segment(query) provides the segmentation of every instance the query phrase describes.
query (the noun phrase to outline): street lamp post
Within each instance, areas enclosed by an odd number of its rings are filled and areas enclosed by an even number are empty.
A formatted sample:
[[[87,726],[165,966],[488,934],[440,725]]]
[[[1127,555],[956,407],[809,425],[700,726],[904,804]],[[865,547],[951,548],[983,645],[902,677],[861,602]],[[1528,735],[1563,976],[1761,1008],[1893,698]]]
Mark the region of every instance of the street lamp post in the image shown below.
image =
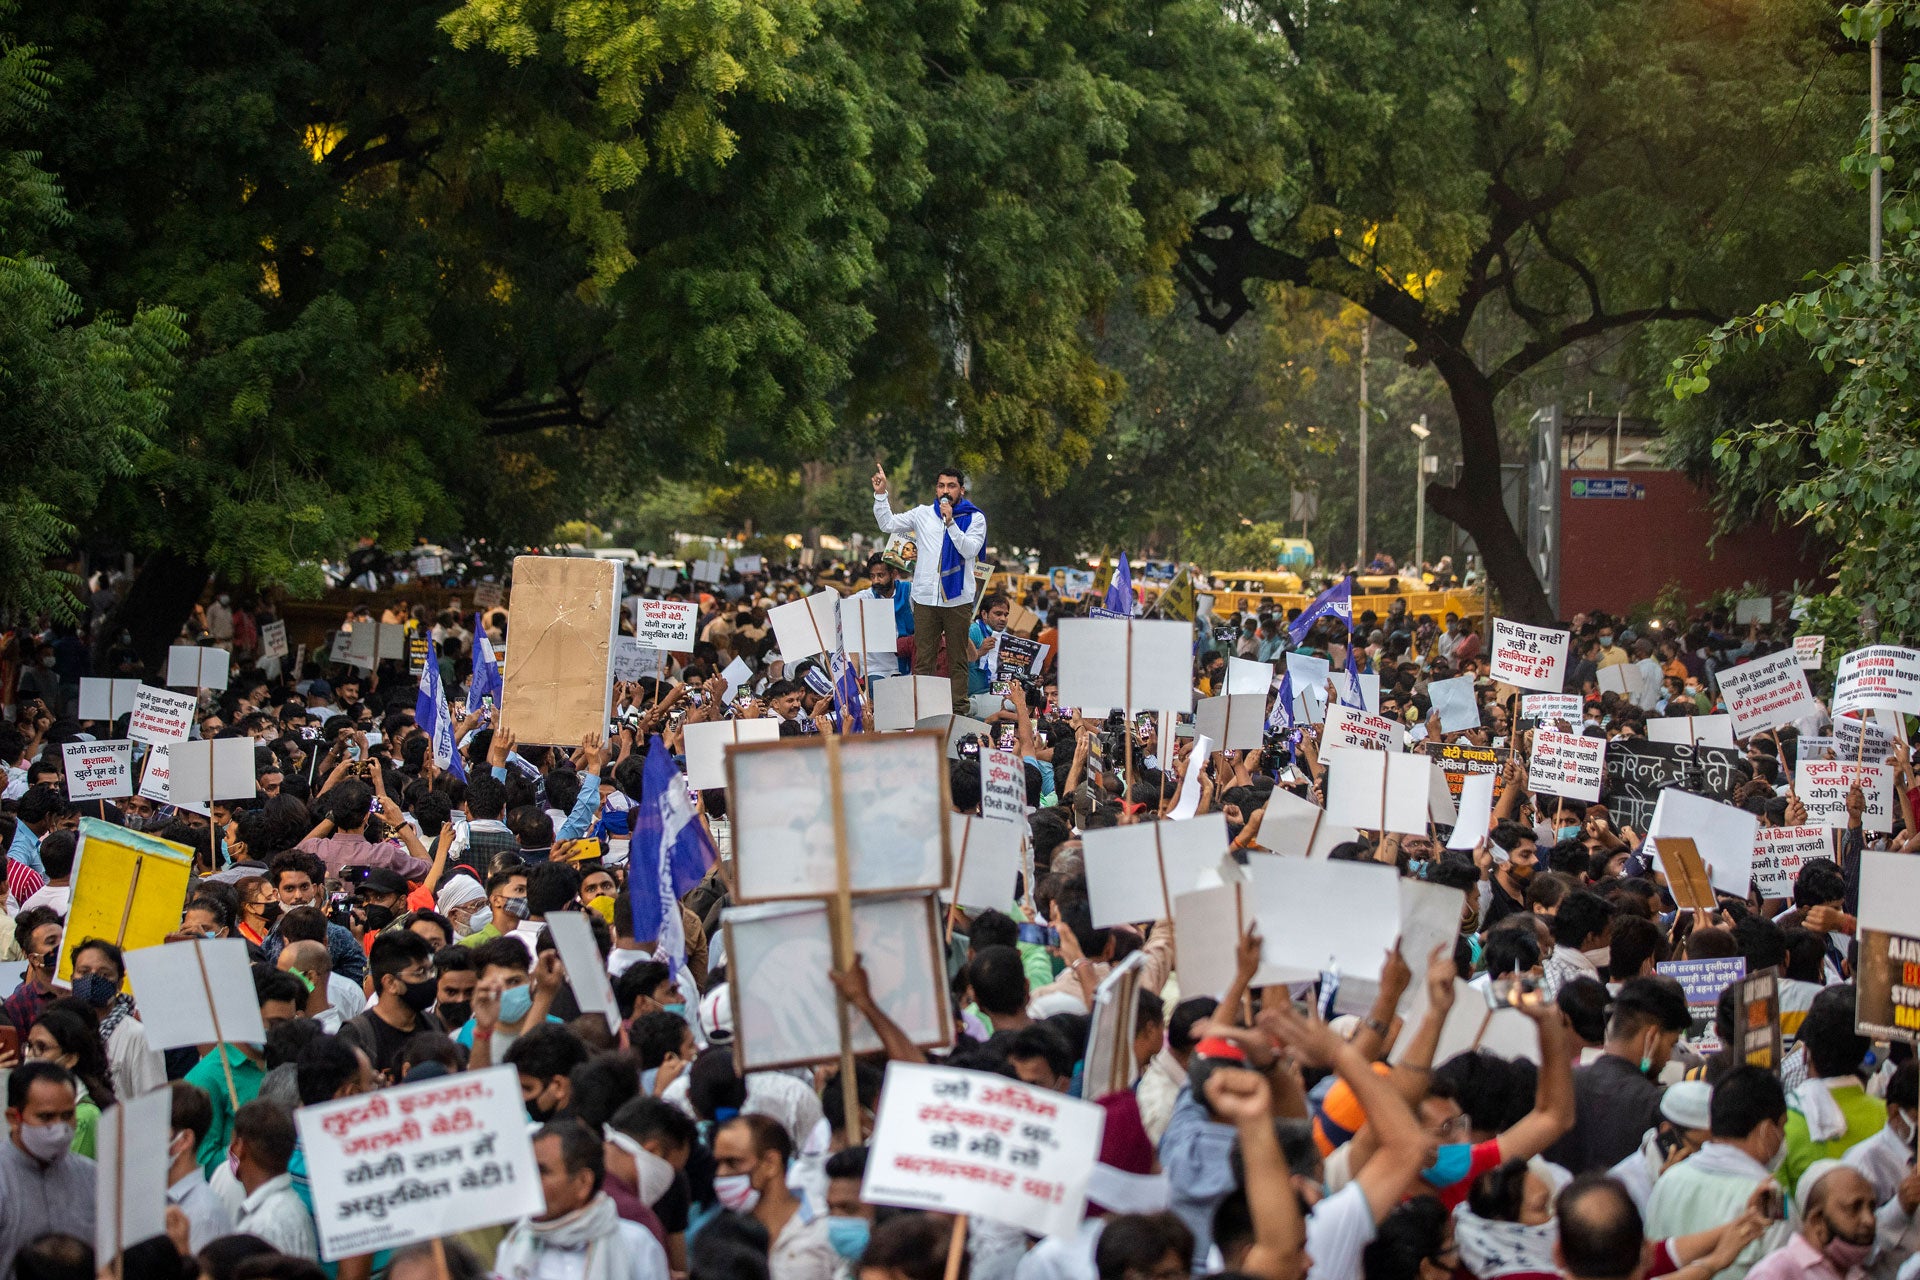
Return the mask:
[[[1368,561],[1367,535],[1368,519],[1368,441],[1369,423],[1368,364],[1370,353],[1371,314],[1366,312],[1363,316],[1363,325],[1359,369],[1359,425],[1358,458],[1359,484],[1357,502],[1357,547],[1355,565],[1356,570],[1364,572]]]
[[[1873,160],[1870,175],[1870,203],[1869,244],[1870,270],[1874,279],[1879,279],[1882,250],[1882,178],[1879,160],[1881,153],[1882,76],[1881,64],[1882,44],[1880,5],[1873,5],[1875,22],[1870,55],[1870,154]]]
[[[1424,492],[1426,469],[1425,443],[1431,433],[1427,424],[1427,415],[1423,413],[1418,423],[1410,424],[1409,429],[1416,439],[1417,445],[1416,474],[1416,527],[1414,557],[1416,574],[1424,570]]]

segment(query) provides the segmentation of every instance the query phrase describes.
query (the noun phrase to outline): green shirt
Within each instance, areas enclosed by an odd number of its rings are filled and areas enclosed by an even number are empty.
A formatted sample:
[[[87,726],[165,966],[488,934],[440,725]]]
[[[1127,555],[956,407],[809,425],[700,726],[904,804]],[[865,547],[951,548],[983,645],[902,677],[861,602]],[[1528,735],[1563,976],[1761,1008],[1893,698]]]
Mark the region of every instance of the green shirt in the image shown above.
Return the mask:
[[[97,1131],[101,1110],[90,1098],[82,1085],[79,1101],[76,1106],[75,1121],[75,1134],[69,1150],[92,1159],[96,1156]]]
[[[502,936],[501,931],[490,921],[486,927],[470,934],[466,937],[458,940],[458,945],[469,947],[477,947]]]
[[[186,1082],[198,1086],[208,1094],[212,1108],[212,1122],[197,1152],[197,1160],[204,1173],[210,1176],[226,1159],[232,1137],[234,1116],[237,1109],[256,1098],[264,1078],[264,1068],[234,1045],[220,1045],[206,1055],[185,1077]],[[227,1089],[227,1075],[216,1054],[224,1054],[231,1071],[237,1106]]]
[[[1838,1159],[1850,1148],[1882,1129],[1886,1122],[1885,1102],[1869,1095],[1861,1085],[1854,1083],[1830,1088],[1831,1095],[1846,1121],[1846,1129],[1840,1136],[1822,1143],[1811,1139],[1806,1118],[1799,1110],[1790,1108],[1785,1123],[1784,1157],[1777,1173],[1778,1179],[1790,1193],[1796,1188],[1802,1174],[1815,1162],[1822,1159]]]

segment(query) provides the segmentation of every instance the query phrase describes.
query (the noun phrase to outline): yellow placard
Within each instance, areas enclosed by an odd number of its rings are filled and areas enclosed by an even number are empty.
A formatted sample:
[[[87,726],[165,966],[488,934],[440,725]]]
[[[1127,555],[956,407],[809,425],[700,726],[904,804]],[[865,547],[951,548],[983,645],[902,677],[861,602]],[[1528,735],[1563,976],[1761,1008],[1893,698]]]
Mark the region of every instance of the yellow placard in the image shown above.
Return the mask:
[[[186,846],[91,818],[81,818],[72,882],[73,888],[55,981],[66,986],[71,984],[73,946],[90,939],[105,939],[128,951],[161,944],[180,927],[194,853]]]

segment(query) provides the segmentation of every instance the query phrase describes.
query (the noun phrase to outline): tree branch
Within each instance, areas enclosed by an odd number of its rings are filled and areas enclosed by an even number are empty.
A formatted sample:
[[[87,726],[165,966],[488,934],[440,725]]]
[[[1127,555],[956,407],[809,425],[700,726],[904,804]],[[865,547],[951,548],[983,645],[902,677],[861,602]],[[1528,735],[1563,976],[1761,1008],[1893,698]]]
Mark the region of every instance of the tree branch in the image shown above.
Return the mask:
[[[1611,330],[1657,320],[1696,320],[1719,324],[1727,318],[1705,308],[1660,305],[1611,314],[1599,313],[1530,341],[1494,369],[1488,377],[1496,392],[1502,390],[1516,378],[1547,357],[1571,345]]]

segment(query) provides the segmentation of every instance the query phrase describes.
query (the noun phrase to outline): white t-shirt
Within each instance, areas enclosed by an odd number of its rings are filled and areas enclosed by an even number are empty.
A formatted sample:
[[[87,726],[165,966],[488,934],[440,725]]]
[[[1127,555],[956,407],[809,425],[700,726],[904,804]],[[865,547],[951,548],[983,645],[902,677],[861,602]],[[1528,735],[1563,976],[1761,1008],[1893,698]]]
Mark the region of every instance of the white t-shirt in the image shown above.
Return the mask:
[[[1360,1184],[1353,1182],[1337,1192],[1321,1200],[1307,1217],[1305,1234],[1307,1252],[1314,1261],[1307,1280],[1361,1280],[1363,1251],[1375,1236],[1376,1226],[1371,1206]]]

